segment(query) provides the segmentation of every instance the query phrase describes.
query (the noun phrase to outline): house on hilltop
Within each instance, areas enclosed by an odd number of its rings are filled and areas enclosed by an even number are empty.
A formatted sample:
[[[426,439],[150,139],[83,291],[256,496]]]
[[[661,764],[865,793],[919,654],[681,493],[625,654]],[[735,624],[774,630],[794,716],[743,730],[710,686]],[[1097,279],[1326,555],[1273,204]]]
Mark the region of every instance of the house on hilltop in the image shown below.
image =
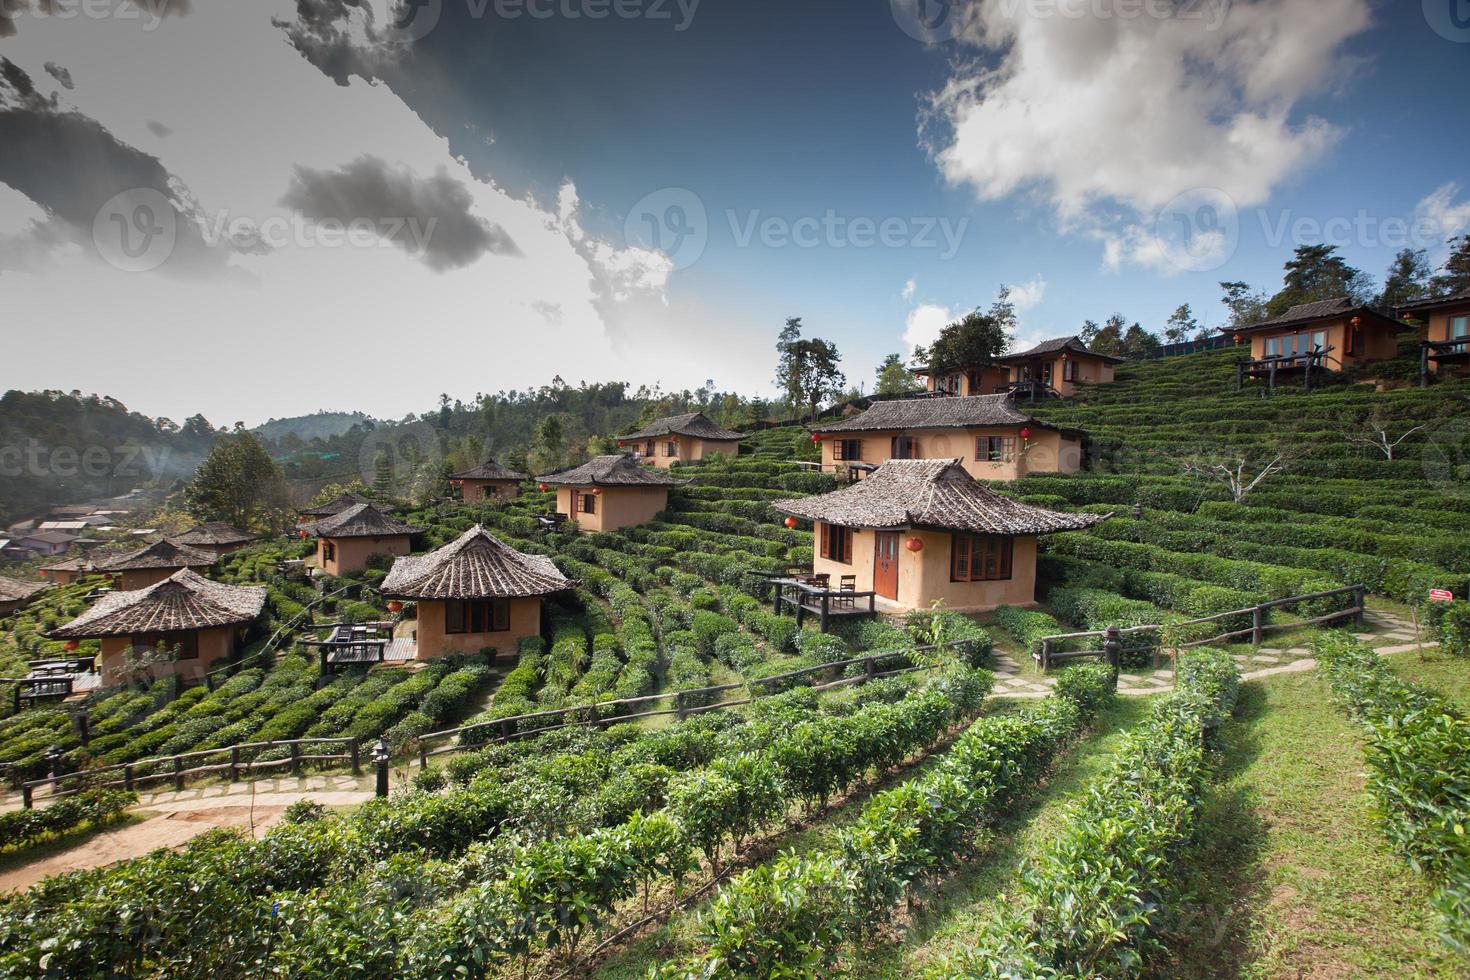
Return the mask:
[[[813,426],[813,435],[821,444],[823,470],[856,479],[891,459],[957,458],[971,477],[992,480],[1012,480],[1033,472],[1074,473],[1082,467],[1084,432],[1041,422],[1016,410],[1007,394],[882,401],[851,418]]]
[[[632,448],[643,462],[656,466],[666,468],[676,463],[700,460],[714,453],[721,453],[732,456],[737,455],[743,433],[717,426],[700,411],[658,419],[638,431],[617,437],[616,441],[619,448]]]
[[[96,570],[112,575],[117,579],[119,588],[128,591],[142,589],[166,579],[182,569],[207,570],[217,559],[217,554],[180,544],[169,538],[164,538],[141,548],[100,560],[96,564]]]
[[[393,508],[385,504],[380,504],[361,494],[353,492],[345,492],[322,505],[297,510],[299,517],[304,522],[326,518],[363,503],[372,503],[382,512],[391,512]]]
[[[557,486],[557,512],[577,521],[584,531],[607,531],[651,521],[667,507],[669,489],[690,482],[641,465],[630,457],[621,455],[598,456],[583,465],[539,478],[543,488]]]
[[[177,675],[198,678],[219,662],[234,655],[263,608],[267,589],[262,586],[235,586],[211,581],[186,568],[142,589],[113,592],[103,596],[87,611],[49,634],[50,638],[71,641],[97,639],[101,641],[100,665],[103,676],[113,683],[125,678],[128,652],[170,651],[177,659],[155,662],[146,669],[151,676]]]
[[[1455,293],[1421,300],[1398,307],[1394,313],[1402,320],[1412,319],[1418,324],[1421,353],[1420,384],[1426,384],[1431,375],[1449,372],[1463,374],[1470,365],[1470,289]]]
[[[929,365],[915,365],[909,369],[914,376],[923,380],[927,391],[936,395],[953,396],[971,396],[988,395],[1006,391],[1011,371],[1004,365],[994,364],[989,366],[951,369],[935,371]]]
[[[923,609],[940,599],[952,610],[975,611],[1034,603],[1038,536],[1045,534],[1087,528],[1105,519],[1100,515],[1063,513],[1024,504],[997,494],[971,476],[958,459],[890,460],[866,479],[845,488],[812,497],[774,501],[777,512],[814,522],[814,574],[828,576],[829,584],[846,578],[857,592],[873,591],[901,610]]]
[[[469,470],[451,475],[448,479],[461,491],[461,499],[466,502],[497,499],[506,500],[515,498],[519,493],[520,482],[530,479],[529,475],[506,468],[491,458],[480,465]]]
[[[432,659],[450,652],[474,653],[492,647],[502,656],[515,654],[521,639],[541,633],[543,598],[573,589],[578,584],[561,573],[547,556],[522,554],[477,525],[452,542],[430,553],[397,558],[380,588],[384,596],[394,600],[410,600],[417,603],[416,660]]]
[[[25,582],[0,575],[0,616],[7,616],[23,608],[50,586],[44,582]]]
[[[1015,394],[1033,397],[1054,395],[1065,397],[1075,394],[1080,384],[1099,384],[1114,381],[1116,365],[1126,359],[1090,350],[1078,336],[1067,336],[1044,341],[1025,351],[1001,356],[996,362],[1009,370],[1008,389]]]
[[[1273,388],[1277,379],[1302,377],[1304,385],[1310,387],[1313,375],[1322,371],[1336,372],[1367,362],[1391,359],[1398,355],[1397,335],[1406,328],[1402,323],[1345,297],[1292,306],[1284,313],[1248,326],[1223,329],[1232,334],[1237,343],[1250,342],[1250,359],[1240,362],[1239,376],[1266,379]]]
[[[329,517],[299,526],[301,537],[313,536],[317,538],[316,565],[325,573],[336,576],[366,568],[370,558],[376,555],[405,556],[411,552],[411,537],[423,529],[402,523],[388,516],[370,501],[353,505]]]
[[[172,537],[175,543],[187,546],[219,556],[234,552],[258,540],[260,536],[238,529],[225,522],[207,522],[198,525],[183,533]]]
[[[56,585],[69,585],[75,582],[83,575],[94,571],[95,567],[91,561],[82,557],[74,557],[39,567],[39,573]]]

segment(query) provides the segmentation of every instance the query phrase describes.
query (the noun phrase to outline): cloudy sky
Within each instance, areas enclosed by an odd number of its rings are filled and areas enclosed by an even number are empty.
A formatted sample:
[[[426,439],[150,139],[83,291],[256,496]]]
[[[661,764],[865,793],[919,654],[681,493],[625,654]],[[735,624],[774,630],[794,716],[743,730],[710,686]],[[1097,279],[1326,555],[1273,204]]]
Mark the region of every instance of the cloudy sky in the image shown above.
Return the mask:
[[[885,353],[907,350],[1009,284],[1022,311],[1021,344],[1072,331],[1118,310],[1154,329],[1183,301],[1208,325],[1222,322],[1218,280],[1241,279],[1273,289],[1292,246],[1326,239],[1376,277],[1404,244],[1442,259],[1444,239],[1470,229],[1469,104],[1463,97],[1470,33],[1453,0],[1393,3],[1358,0],[803,0],[2,0],[0,33],[0,387],[97,390],[150,414],[252,422],[328,407],[395,417],[433,407],[440,391],[461,398],[563,378],[770,391],[773,339],[788,315],[841,345],[850,378],[866,382]]]

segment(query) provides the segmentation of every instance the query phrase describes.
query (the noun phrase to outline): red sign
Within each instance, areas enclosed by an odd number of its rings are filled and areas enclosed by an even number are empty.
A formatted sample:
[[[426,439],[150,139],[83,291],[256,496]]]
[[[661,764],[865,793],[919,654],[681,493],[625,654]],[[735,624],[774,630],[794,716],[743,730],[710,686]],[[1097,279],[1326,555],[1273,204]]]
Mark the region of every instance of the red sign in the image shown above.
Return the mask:
[[[1450,590],[1438,589],[1429,589],[1429,600],[1435,602],[1454,602],[1454,596]]]

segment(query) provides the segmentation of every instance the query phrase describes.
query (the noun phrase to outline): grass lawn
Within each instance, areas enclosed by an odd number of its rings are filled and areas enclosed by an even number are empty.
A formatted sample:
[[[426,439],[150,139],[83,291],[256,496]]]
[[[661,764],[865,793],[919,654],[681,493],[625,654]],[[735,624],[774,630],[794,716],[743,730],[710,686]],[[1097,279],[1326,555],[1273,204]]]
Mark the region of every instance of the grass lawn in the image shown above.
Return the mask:
[[[1226,729],[1228,745],[1223,771],[1202,822],[1201,839],[1207,843],[1194,857],[1196,902],[1181,910],[1169,937],[1175,958],[1156,967],[1159,975],[1174,977],[1346,977],[1470,975],[1470,962],[1451,956],[1437,939],[1426,884],[1389,848],[1375,827],[1366,791],[1358,730],[1330,701],[1327,685],[1313,673],[1280,675],[1245,685],[1237,717]],[[1452,665],[1418,666],[1410,654],[1394,658],[1395,667],[1450,674]]]
[[[1405,679],[1426,685],[1470,710],[1470,660],[1453,657],[1439,652],[1437,648],[1425,651],[1422,660],[1416,652],[1398,654],[1385,658],[1394,671]]]

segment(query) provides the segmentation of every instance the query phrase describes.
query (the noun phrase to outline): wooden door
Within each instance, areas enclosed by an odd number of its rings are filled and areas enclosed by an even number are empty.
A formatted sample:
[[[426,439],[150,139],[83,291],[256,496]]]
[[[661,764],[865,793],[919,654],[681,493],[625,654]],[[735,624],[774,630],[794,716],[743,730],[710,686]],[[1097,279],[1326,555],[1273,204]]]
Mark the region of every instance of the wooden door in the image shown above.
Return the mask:
[[[873,589],[878,595],[897,601],[898,588],[899,533],[895,532],[886,532],[880,531],[875,534],[874,580]]]

